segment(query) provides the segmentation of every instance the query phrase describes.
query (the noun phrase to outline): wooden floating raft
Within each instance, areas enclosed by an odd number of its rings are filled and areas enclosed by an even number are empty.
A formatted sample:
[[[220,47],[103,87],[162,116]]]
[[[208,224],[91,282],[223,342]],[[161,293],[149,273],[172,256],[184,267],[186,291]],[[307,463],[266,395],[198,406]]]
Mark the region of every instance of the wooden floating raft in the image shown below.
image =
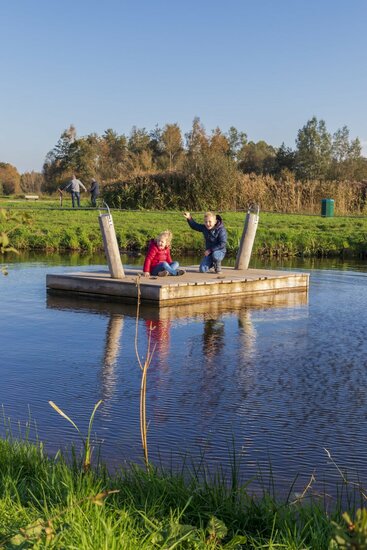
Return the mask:
[[[258,295],[276,294],[287,292],[307,292],[309,285],[309,274],[305,273],[257,269],[241,270],[223,266],[221,274],[210,273],[199,273],[198,266],[185,267],[186,271],[185,275],[177,277],[142,277],[142,269],[124,269],[125,275],[122,279],[112,278],[108,271],[88,272],[77,272],[66,274],[48,274],[46,278],[46,284],[49,291],[66,292],[86,296],[91,296],[116,300],[126,303],[136,302],[138,297],[138,286],[140,290],[141,303],[160,307],[165,306],[203,302],[214,299],[218,300],[240,297],[251,297]]]

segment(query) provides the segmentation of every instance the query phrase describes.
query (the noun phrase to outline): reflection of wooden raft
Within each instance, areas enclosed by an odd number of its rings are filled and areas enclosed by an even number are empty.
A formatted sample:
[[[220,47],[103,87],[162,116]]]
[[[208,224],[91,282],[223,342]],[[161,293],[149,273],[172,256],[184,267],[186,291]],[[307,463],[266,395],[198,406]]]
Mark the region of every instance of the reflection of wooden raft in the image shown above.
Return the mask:
[[[188,303],[203,302],[214,299],[225,299],[239,297],[249,297],[300,291],[307,292],[309,284],[309,274],[294,272],[255,269],[237,270],[233,268],[223,267],[220,275],[213,273],[198,273],[198,266],[188,266],[185,275],[178,277],[152,278],[140,278],[141,302],[158,306],[165,306]],[[54,274],[47,275],[47,287],[54,290],[110,298],[128,303],[135,302],[137,298],[137,278],[142,275],[142,269],[125,269],[124,279],[112,279],[108,272],[81,272],[58,275]]]
[[[242,296],[217,300],[213,299],[192,303],[185,302],[174,307],[157,307],[150,305],[141,305],[138,316],[145,321],[163,321],[185,319],[189,317],[212,318],[216,319],[221,315],[232,314],[237,311],[238,313],[250,310],[274,308],[278,310],[284,308],[297,309],[297,313],[291,315],[302,316],[307,313],[302,306],[307,306],[308,298],[307,292],[295,292],[291,291],[274,294],[258,294],[250,296]],[[136,318],[137,310],[137,303],[124,303],[120,300],[103,295],[96,295],[90,296],[80,293],[53,290],[47,293],[47,308],[86,313],[95,313],[105,316],[129,317]]]

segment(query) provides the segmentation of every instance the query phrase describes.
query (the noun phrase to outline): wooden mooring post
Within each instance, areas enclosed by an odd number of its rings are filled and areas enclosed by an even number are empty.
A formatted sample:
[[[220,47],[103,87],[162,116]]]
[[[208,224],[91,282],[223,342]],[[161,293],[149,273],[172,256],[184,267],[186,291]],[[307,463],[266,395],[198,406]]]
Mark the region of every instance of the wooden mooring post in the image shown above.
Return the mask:
[[[125,276],[124,270],[122,264],[115,231],[112,217],[108,205],[105,203],[108,213],[99,215],[99,223],[102,235],[105,253],[111,278],[118,279],[123,279]]]
[[[244,229],[242,234],[238,252],[236,258],[235,269],[240,270],[247,269],[249,265],[254,241],[257,229],[259,218],[259,206],[255,204],[250,206],[247,213],[245,221]]]

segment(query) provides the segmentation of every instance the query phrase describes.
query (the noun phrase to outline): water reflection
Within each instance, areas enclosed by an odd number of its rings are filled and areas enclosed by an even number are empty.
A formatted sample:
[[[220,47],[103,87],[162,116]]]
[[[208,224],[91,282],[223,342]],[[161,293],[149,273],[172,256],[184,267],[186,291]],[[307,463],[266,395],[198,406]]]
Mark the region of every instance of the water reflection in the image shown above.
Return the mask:
[[[226,336],[224,319],[226,315],[236,315],[241,344],[238,350],[239,355],[244,359],[242,370],[238,374],[238,382],[240,386],[244,382],[243,395],[246,395],[249,378],[253,378],[254,363],[252,359],[256,352],[256,331],[251,320],[252,312],[257,309],[280,308],[298,308],[307,305],[307,293],[300,292],[272,295],[235,298],[224,301],[222,300],[160,308],[147,306],[140,306],[139,320],[145,326],[145,346],[140,357],[144,361],[150,339],[150,350],[154,352],[150,370],[159,370],[161,375],[155,379],[156,386],[163,387],[163,373],[170,370],[169,360],[172,323],[177,322],[187,323],[188,319],[202,321],[202,349],[200,353],[204,360],[200,395],[205,397],[213,405],[217,400],[214,396],[216,387],[220,387],[218,382],[223,375],[223,369],[226,364],[226,346],[233,347],[232,334]],[[109,414],[108,402],[112,399],[116,390],[118,378],[116,372],[124,339],[124,330],[125,318],[136,319],[137,305],[67,294],[62,292],[52,291],[47,293],[47,308],[65,311],[97,314],[107,318],[104,342],[104,349],[100,373],[100,398],[104,401],[103,412],[105,416]],[[127,344],[131,347],[131,336]]]
[[[101,376],[101,398],[105,403],[112,398],[116,387],[117,379],[115,370],[119,355],[121,345],[124,322],[124,316],[116,313],[111,313],[107,326],[102,369]]]
[[[230,471],[230,447],[233,440],[242,458],[240,475],[246,481],[257,472],[257,463],[266,473],[271,459],[274,477],[287,490],[292,479],[299,473],[301,490],[316,467],[319,478],[335,481],[335,470],[328,465],[323,447],[328,448],[341,466],[367,480],[365,440],[367,436],[366,359],[366,273],[333,269],[312,272],[309,298],[303,293],[213,301],[160,309],[143,307],[138,324],[139,331],[138,346],[140,356],[144,358],[150,336],[155,350],[148,376],[147,410],[149,422],[148,437],[152,462],[179,466],[184,453],[197,464],[205,452],[205,464],[214,471],[220,467]],[[44,285],[46,272],[61,269],[48,266],[16,265],[2,282],[1,304],[6,313],[0,320],[0,332],[4,341],[0,366],[0,403],[4,403],[8,417],[25,420],[29,405],[36,420],[40,439],[46,443],[48,452],[56,452],[60,446],[70,445],[77,437],[71,425],[50,413],[48,400],[53,400],[86,432],[92,407],[101,397],[104,401],[95,418],[94,431],[103,442],[102,457],[111,467],[120,465],[125,459],[139,462],[142,456],[139,432],[139,394],[141,374],[135,353],[136,306],[47,294]]]
[[[156,319],[147,317],[149,318],[145,318],[145,323],[147,338],[150,342],[150,350],[153,354],[153,365],[158,361],[163,369],[168,370],[168,359],[170,348],[170,341],[171,323],[169,319]]]
[[[308,296],[306,292],[284,292],[272,295],[257,295],[245,297],[212,300],[203,302],[164,307],[155,307],[146,305],[140,306],[140,318],[149,321],[181,319],[209,315],[213,318],[225,314],[237,312],[250,308],[297,308],[308,304]],[[48,291],[46,301],[47,307],[53,309],[79,311],[104,314],[116,313],[130,317],[136,317],[136,305],[119,302],[114,299],[101,298],[97,296],[89,297],[74,295],[70,295],[66,292],[53,291]]]
[[[224,340],[225,336],[224,331],[224,323],[220,320],[210,318],[212,319],[204,319],[203,340],[203,354],[209,364],[211,361],[215,361],[217,355],[220,353],[224,346]]]
[[[240,333],[243,346],[241,350],[243,354],[244,358],[249,358],[253,357],[256,351],[256,336],[257,334],[251,319],[251,312],[249,309],[245,309],[240,311],[238,317],[238,325]]]

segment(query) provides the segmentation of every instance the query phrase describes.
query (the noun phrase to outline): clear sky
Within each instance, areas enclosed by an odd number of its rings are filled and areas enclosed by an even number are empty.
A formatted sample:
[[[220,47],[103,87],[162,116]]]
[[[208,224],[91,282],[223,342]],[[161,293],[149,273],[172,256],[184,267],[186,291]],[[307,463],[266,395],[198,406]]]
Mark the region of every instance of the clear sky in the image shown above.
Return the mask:
[[[119,133],[129,134],[133,125],[151,130],[157,125],[177,122],[184,133],[188,131],[195,116],[199,116],[208,133],[218,125],[225,132],[232,126],[247,133],[249,141],[264,140],[277,148],[283,142],[294,149],[298,130],[313,116],[325,120],[329,133],[348,125],[351,138],[359,137],[367,155],[367,0],[62,0],[0,0],[0,56],[2,77],[0,83],[0,161],[14,164],[19,171],[41,170],[47,152],[54,147],[64,129],[74,123],[79,137],[95,132],[100,135],[109,127]]]

